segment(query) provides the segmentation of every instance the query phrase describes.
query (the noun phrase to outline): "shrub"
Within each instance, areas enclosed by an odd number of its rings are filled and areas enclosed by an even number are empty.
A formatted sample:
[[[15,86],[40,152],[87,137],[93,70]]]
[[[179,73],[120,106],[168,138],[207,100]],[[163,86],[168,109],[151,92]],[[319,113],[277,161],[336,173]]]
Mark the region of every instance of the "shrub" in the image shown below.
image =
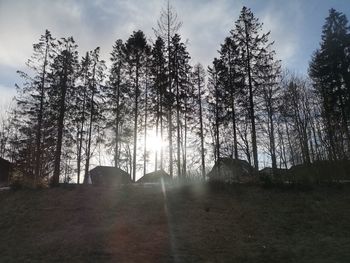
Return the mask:
[[[27,189],[41,189],[46,188],[48,187],[48,183],[46,179],[44,178],[37,179],[35,183],[34,184],[34,180],[31,178],[26,177],[17,175],[18,176],[13,176],[9,185],[12,190]]]
[[[23,185],[23,181],[21,177],[16,177],[12,179],[9,185],[10,189],[15,190],[17,190],[22,189]]]

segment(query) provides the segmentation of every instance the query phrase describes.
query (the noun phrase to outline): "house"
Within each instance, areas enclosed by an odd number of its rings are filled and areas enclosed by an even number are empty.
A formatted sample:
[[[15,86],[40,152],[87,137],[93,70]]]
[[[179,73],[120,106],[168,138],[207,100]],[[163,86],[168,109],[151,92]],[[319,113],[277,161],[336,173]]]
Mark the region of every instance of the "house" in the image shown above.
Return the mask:
[[[163,170],[159,170],[146,174],[137,181],[139,183],[161,183],[162,178],[165,182],[170,182],[172,179],[172,177],[167,173]]]
[[[252,181],[255,177],[254,175],[256,174],[253,167],[246,161],[244,160],[228,158],[220,158],[218,162],[214,166],[210,172],[207,175],[211,181],[219,181],[228,183],[239,182],[245,182]]]
[[[273,172],[273,168],[269,167],[265,167],[259,171],[259,175],[262,175],[273,176],[274,170]],[[275,171],[275,175],[279,176],[279,175],[281,176],[286,174],[287,173],[287,169],[280,168],[276,168]]]
[[[12,167],[12,163],[0,157],[0,185],[8,185],[10,178]]]
[[[117,185],[128,184],[132,183],[131,177],[128,173],[121,169],[116,167],[106,166],[96,166],[96,167],[89,171],[91,182],[92,184],[97,185]]]

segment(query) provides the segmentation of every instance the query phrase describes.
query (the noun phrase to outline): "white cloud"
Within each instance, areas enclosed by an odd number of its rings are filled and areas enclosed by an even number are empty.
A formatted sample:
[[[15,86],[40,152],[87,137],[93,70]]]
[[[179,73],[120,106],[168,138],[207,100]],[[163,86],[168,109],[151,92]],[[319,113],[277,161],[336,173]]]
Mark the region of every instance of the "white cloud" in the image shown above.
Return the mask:
[[[0,33],[2,40],[0,43],[0,60],[2,64],[6,64],[12,66],[17,66],[23,64],[31,54],[32,48],[32,44],[37,41],[46,28],[51,28],[55,29],[55,34],[62,34],[64,35],[68,32],[74,32],[72,25],[78,25],[81,13],[79,5],[71,1],[41,1],[37,0],[29,1],[15,1],[3,0],[0,4]]]
[[[283,3],[284,7],[282,9],[280,5],[271,2],[263,9],[258,11],[256,15],[263,24],[263,31],[271,31],[270,40],[275,42],[274,47],[278,59],[282,60],[282,64],[286,67],[292,66],[296,61],[296,57],[301,44],[301,40],[298,32],[302,26],[303,20],[300,3],[296,1],[292,1]]]
[[[218,55],[217,51],[220,47],[220,43],[223,43],[225,37],[229,35],[229,32],[238,16],[240,9],[236,8],[232,5],[232,1],[205,1],[207,2],[193,4],[189,6],[183,2],[179,6],[178,11],[183,22],[183,26],[182,31],[184,40],[189,38],[189,50],[192,57],[193,63],[201,62],[204,66],[210,65],[214,57]]]
[[[133,30],[142,29],[148,38],[154,38],[153,29],[156,25],[161,8],[165,6],[167,0],[97,0],[93,1],[73,0],[50,1],[44,0],[0,0],[0,33],[1,37],[0,48],[0,64],[15,68],[22,67],[32,53],[32,44],[37,42],[46,29],[50,30],[55,37],[62,37],[73,36],[77,42],[81,56],[87,51],[100,45],[103,58],[108,61],[112,46],[116,39],[121,38],[126,40]],[[218,55],[217,51],[234,24],[244,3],[251,7],[256,16],[264,23],[264,28],[271,31],[271,40],[275,40],[275,47],[278,58],[282,59],[285,66],[290,66],[300,61],[297,55],[301,45],[298,31],[302,28],[303,14],[300,1],[291,1],[287,2],[273,1],[260,2],[249,0],[197,0],[193,1],[179,0],[171,1],[183,23],[181,31],[183,40],[189,40],[189,50],[193,63],[201,62],[205,66],[211,63],[214,57]]]

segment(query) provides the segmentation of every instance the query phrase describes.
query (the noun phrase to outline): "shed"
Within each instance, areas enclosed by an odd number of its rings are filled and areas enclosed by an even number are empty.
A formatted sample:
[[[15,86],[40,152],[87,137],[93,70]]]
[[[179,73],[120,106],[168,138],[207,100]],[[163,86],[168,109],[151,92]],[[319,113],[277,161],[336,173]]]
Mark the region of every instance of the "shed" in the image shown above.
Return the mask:
[[[12,163],[8,161],[7,160],[0,157],[0,185],[8,185],[10,179],[12,166]]]
[[[220,181],[228,183],[239,182],[246,182],[251,181],[254,177],[255,173],[254,169],[247,161],[238,159],[226,158],[220,158],[218,162],[217,161],[212,169],[207,175],[211,181]]]
[[[165,183],[171,181],[172,177],[167,173],[163,170],[158,170],[150,173],[148,173],[146,174],[137,181],[139,183],[161,183],[161,179],[163,179]]]
[[[115,185],[128,184],[132,183],[132,181],[130,175],[125,171],[121,169],[116,167],[106,166],[97,166],[91,170],[89,171],[92,184],[97,185]]]
[[[259,171],[259,175],[262,175],[273,176],[274,174],[273,168],[269,167],[265,167]],[[281,176],[286,174],[288,170],[283,168],[276,168],[275,171],[275,175],[277,176]]]

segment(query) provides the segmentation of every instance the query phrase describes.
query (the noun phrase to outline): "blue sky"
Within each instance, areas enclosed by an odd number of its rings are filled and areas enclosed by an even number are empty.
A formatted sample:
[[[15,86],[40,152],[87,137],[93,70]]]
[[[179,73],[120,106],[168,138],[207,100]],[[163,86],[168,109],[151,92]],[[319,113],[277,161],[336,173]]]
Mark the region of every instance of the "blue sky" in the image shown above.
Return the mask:
[[[101,47],[103,58],[108,61],[112,45],[116,39],[121,38],[125,40],[135,30],[142,29],[150,39],[155,38],[151,27],[155,27],[161,9],[165,4],[165,0],[97,0],[93,1],[73,0],[0,0],[0,106],[8,102],[15,92],[14,84],[20,82],[15,70],[25,70],[25,63],[32,53],[32,44],[36,42],[46,29],[50,30],[55,37],[61,37],[73,35],[79,46],[80,54],[97,46]],[[278,58],[282,60],[283,66],[300,74],[306,74],[309,60],[313,52],[319,45],[322,26],[330,8],[334,8],[350,17],[350,0],[296,0],[292,1],[274,0],[176,0],[171,1],[183,23],[180,33],[184,40],[188,40],[188,46],[192,59],[193,64],[200,62],[206,67],[216,55],[220,44],[228,34],[238,16],[243,5],[250,7],[255,14],[264,24],[264,30],[271,30],[271,40],[275,40],[275,48]]]

